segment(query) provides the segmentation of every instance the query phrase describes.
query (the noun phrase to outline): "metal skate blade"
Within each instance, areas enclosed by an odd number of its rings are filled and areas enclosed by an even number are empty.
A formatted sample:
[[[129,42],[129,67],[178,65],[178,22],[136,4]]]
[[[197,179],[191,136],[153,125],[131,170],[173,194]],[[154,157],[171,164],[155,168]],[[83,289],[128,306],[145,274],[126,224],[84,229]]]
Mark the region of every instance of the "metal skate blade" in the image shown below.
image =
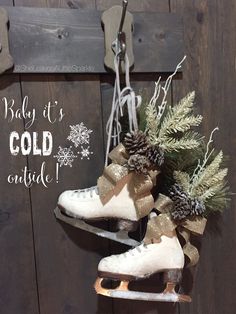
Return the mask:
[[[114,298],[128,299],[135,300],[159,302],[191,302],[191,298],[188,296],[183,296],[179,295],[176,293],[155,293],[143,292],[127,290],[128,291],[116,290],[112,290],[104,289],[104,291],[101,291],[97,293],[99,294]]]
[[[134,300],[164,302],[191,302],[191,297],[184,295],[177,294],[176,292],[167,292],[157,293],[143,292],[128,290],[128,282],[121,282],[120,286],[118,288],[114,289],[107,289],[102,287],[102,283],[103,279],[98,277],[96,281],[95,282],[94,286],[96,293],[105,296],[114,298],[129,299]]]
[[[136,246],[140,245],[140,242],[130,238],[129,237],[127,232],[122,230],[123,231],[113,232],[107,231],[97,227],[92,226],[84,221],[80,219],[71,217],[65,215],[61,212],[60,208],[56,207],[54,211],[56,218],[66,223],[71,225],[76,228],[95,234],[101,237],[109,239],[129,246]]]
[[[117,298],[128,299],[146,301],[150,301],[169,302],[180,302],[179,297],[177,294],[173,293],[156,293],[142,292],[127,290],[129,291],[113,290],[109,290],[107,295],[113,298]]]

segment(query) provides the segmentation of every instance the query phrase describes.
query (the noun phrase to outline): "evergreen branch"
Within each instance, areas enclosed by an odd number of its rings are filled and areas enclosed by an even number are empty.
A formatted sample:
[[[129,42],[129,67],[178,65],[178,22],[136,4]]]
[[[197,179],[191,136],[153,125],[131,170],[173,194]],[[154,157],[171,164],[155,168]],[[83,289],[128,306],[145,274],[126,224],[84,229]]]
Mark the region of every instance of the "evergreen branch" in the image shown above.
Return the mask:
[[[224,184],[222,181],[220,182],[219,183],[208,188],[205,192],[200,194],[201,195],[195,195],[197,196],[199,200],[201,200],[205,202],[207,199],[211,198],[216,194],[223,188]]]
[[[208,198],[205,202],[207,210],[206,213],[207,216],[210,212],[218,211],[221,211],[228,207],[231,200],[230,197],[232,194],[231,192],[230,194],[229,188],[226,184],[226,182],[224,182],[221,189],[218,190],[213,197]]]
[[[194,132],[187,132],[179,139],[175,138],[165,137],[160,145],[161,148],[168,152],[175,151],[183,150],[188,149],[192,149],[198,147],[201,143],[201,138],[200,138],[198,133]]]
[[[219,176],[220,165],[223,159],[223,153],[221,150],[219,153],[213,160],[209,165],[202,169],[197,178],[197,181],[196,179],[192,182],[191,195],[195,195],[200,188],[200,190],[211,186],[216,181],[218,180]],[[226,173],[223,177],[227,174],[227,170],[226,168]],[[225,171],[224,169],[223,174]]]
[[[148,133],[148,137],[150,141],[151,144],[155,145],[157,141],[158,127],[159,123],[157,117],[157,110],[154,104],[149,103],[146,110],[146,129]]]
[[[193,197],[200,196],[200,197],[206,193],[207,193],[208,190],[217,186],[223,182],[228,172],[228,170],[229,169],[225,168],[223,169],[222,169],[217,173],[206,181],[205,181],[200,185],[199,185],[193,190],[192,190],[191,194]]]
[[[218,183],[223,181],[227,175],[228,173],[228,168],[224,168],[224,169],[219,170],[215,175],[208,178],[208,180],[205,180],[205,185],[210,187],[211,186],[218,184]]]
[[[180,185],[184,192],[188,193],[190,186],[190,177],[188,173],[179,171],[174,171],[174,174],[173,174],[175,181],[178,185]]]
[[[189,130],[192,126],[197,126],[201,123],[202,119],[201,115],[194,116],[192,113],[193,109],[193,104],[195,96],[195,92],[191,92],[185,97],[176,105],[172,107],[169,107],[165,117],[162,123],[158,137],[158,142],[162,142],[164,138],[173,133],[181,132],[185,132]]]

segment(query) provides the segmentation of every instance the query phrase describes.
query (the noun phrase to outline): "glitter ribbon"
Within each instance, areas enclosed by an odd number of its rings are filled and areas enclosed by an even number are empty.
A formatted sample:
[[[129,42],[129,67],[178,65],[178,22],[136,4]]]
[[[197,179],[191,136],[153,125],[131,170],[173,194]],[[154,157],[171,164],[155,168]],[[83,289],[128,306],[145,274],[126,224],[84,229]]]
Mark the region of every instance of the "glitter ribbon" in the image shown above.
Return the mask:
[[[149,214],[154,206],[154,200],[151,194],[151,190],[156,182],[155,182],[158,171],[151,170],[148,174],[138,174],[134,172],[129,172],[125,165],[129,157],[129,156],[126,152],[125,148],[121,143],[110,152],[109,157],[112,161],[112,163],[104,168],[103,174],[98,180],[98,186],[100,198],[103,204],[106,204],[113,196],[117,196],[125,185],[127,183],[130,196],[134,201],[134,203],[137,213],[139,219]]]
[[[187,266],[192,266],[196,265],[199,259],[199,253],[196,247],[190,243],[190,237],[191,233],[198,235],[202,235],[204,231],[206,224],[206,218],[202,217],[198,217],[182,220],[184,221],[174,221],[170,214],[173,204],[172,200],[168,197],[159,193],[159,196],[155,203],[155,207],[160,213],[159,215],[151,218],[148,223],[146,234],[144,241],[146,243],[151,243],[160,242],[161,235],[172,237],[175,229],[182,236],[185,241],[185,245],[183,247],[183,251],[185,255],[189,258],[190,262]]]

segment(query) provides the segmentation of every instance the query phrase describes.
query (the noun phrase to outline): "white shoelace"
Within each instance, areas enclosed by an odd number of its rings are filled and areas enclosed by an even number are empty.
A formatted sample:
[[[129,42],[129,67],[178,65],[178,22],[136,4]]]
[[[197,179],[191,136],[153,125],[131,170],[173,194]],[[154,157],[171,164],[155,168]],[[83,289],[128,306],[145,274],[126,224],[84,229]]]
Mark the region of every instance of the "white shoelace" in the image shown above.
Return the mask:
[[[129,131],[131,132],[138,129],[137,115],[136,112],[141,103],[141,96],[135,94],[133,90],[130,85],[129,61],[127,53],[125,56],[125,81],[126,85],[121,91],[120,84],[120,75],[119,70],[120,58],[117,43],[114,49],[116,51],[114,61],[115,71],[116,77],[114,87],[112,106],[111,111],[106,127],[106,131],[108,136],[106,152],[105,167],[108,163],[108,156],[112,138],[114,147],[120,143],[120,134],[122,130],[119,118],[123,116],[123,108],[126,103],[128,111],[129,127]]]
[[[87,198],[88,195],[91,199],[92,198],[97,195],[98,195],[98,187],[96,186],[94,186],[92,187],[79,190],[75,190],[74,193],[75,193],[79,196],[81,195],[84,197],[82,198]]]
[[[142,244],[132,249],[131,249],[124,253],[123,254],[124,257],[128,257],[128,255],[135,256],[136,256],[137,253],[139,253],[139,254],[143,252],[143,251],[148,249],[147,245],[143,243]]]

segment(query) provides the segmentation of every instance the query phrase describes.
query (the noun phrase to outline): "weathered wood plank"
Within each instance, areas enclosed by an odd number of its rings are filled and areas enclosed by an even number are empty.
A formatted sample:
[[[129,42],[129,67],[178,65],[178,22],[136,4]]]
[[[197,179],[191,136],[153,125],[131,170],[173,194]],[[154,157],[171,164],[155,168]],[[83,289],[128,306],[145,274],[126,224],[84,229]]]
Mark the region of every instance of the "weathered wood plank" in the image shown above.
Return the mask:
[[[28,94],[35,104],[39,113],[42,109],[45,102],[56,99],[62,104],[66,114],[65,121],[60,125],[50,127],[54,137],[54,154],[58,145],[69,145],[66,140],[69,124],[75,124],[82,121],[94,131],[94,136],[91,143],[91,148],[94,154],[89,162],[76,160],[72,169],[60,169],[59,184],[54,183],[46,190],[39,186],[34,186],[31,191],[32,195],[33,213],[39,292],[41,314],[56,313],[60,314],[95,313],[112,313],[112,300],[98,298],[93,289],[93,283],[97,274],[97,265],[101,255],[108,255],[108,242],[94,236],[67,226],[56,221],[53,214],[53,209],[56,203],[59,193],[66,189],[90,186],[96,183],[96,179],[102,170],[103,162],[103,142],[101,128],[100,112],[101,108],[100,99],[99,77],[94,75],[70,76],[36,76],[24,77],[22,88],[23,95]],[[67,1],[46,1],[32,2],[33,6],[66,7]],[[39,169],[43,158],[30,157],[29,162],[32,168]],[[40,118],[34,126],[34,130],[42,130],[48,128],[48,124]],[[52,157],[47,160],[48,171],[55,171],[55,161]],[[72,1],[78,5],[86,7],[91,5],[91,1]],[[16,0],[19,4],[28,5],[30,1]],[[41,199],[45,200],[42,205]]]
[[[164,0],[145,0],[141,1],[133,0],[129,0],[128,3],[128,10],[134,11],[137,12],[169,12],[169,5],[168,1]],[[96,6],[98,10],[105,10],[115,5],[121,5],[122,1],[118,0],[96,0]]]
[[[10,20],[9,38],[10,44],[10,51],[15,63],[14,72],[21,73],[106,73],[104,66],[104,35],[101,25],[101,12],[93,10],[82,11],[78,10],[60,9],[30,8],[18,7],[16,8],[7,8]],[[133,37],[135,63],[133,71],[146,73],[159,72],[170,72],[174,70],[177,61],[181,59],[183,54],[182,47],[182,25],[181,20],[177,15],[149,12],[151,13],[134,13],[134,39]]]
[[[36,0],[38,1],[30,0],[14,0],[15,6],[19,7],[20,6],[35,7],[39,8],[40,7],[59,8],[81,9],[94,9],[95,7],[95,0],[85,0],[87,1],[81,0]]]
[[[174,82],[173,94],[175,102],[191,90],[196,90],[196,104],[204,116],[203,129],[204,134],[208,137],[212,129],[218,125],[221,130],[214,136],[216,145],[219,149],[223,149],[225,153],[231,157],[229,164],[229,178],[232,192],[236,190],[236,180],[235,176],[236,166],[234,159],[236,148],[235,136],[236,132],[236,126],[235,122],[236,110],[235,104],[236,94],[235,84],[236,78],[235,68],[236,32],[236,25],[234,5],[234,1],[221,2],[216,0],[209,2],[203,1],[171,0],[171,10],[183,14],[185,34],[184,42],[187,56],[186,65],[183,71],[183,81]],[[209,217],[207,224],[207,229],[201,240],[201,254],[200,261],[195,270],[192,294],[193,302],[189,305],[181,305],[181,314],[211,314],[234,313],[236,306],[236,301],[234,296],[236,272],[235,265],[236,254],[235,247],[236,239],[235,218],[235,199],[234,197],[230,208],[225,210],[223,215]],[[184,279],[185,287],[191,289],[191,276],[187,275]]]
[[[29,191],[19,184],[9,184],[7,180],[8,175],[13,174],[20,174],[22,169],[27,165],[26,157],[12,156],[9,150],[9,136],[12,131],[22,133],[24,129],[23,120],[16,120],[9,122],[3,118],[5,113],[3,98],[11,99],[15,100],[14,108],[21,108],[21,102],[20,86],[17,75],[5,75],[0,78],[1,131],[0,144],[1,149],[0,160],[1,167],[0,176],[0,191],[1,195],[0,202],[0,302],[1,313],[8,314],[16,313],[25,314],[39,313],[35,266],[35,261],[33,239],[31,213],[31,206],[30,202]]]
[[[56,161],[52,156],[56,154],[59,146],[66,147],[71,146],[67,139],[70,130],[69,126],[84,122],[93,132],[91,143],[91,149],[94,153],[91,157],[90,161],[78,159],[73,163],[73,167],[61,167],[59,174],[59,184],[54,181],[47,188],[35,184],[31,189],[31,195],[33,212],[35,241],[37,263],[39,292],[41,313],[96,313],[110,312],[111,300],[99,302],[93,288],[93,283],[96,277],[98,261],[101,255],[107,255],[107,241],[56,221],[53,210],[56,205],[58,195],[64,190],[88,187],[96,184],[96,180],[102,170],[104,154],[103,156],[102,126],[100,120],[100,105],[99,82],[96,77],[92,80],[85,77],[68,77],[62,76],[36,77],[30,76],[22,79],[22,86],[23,96],[28,95],[30,101],[29,108],[35,107],[38,118],[48,100],[58,100],[59,106],[63,106],[65,117],[60,123],[51,125],[44,119],[39,118],[32,127],[31,131],[49,131],[53,134],[54,142],[53,154],[49,157],[29,156],[29,167],[39,173],[42,161],[46,161],[46,172],[55,177],[55,169]]]

